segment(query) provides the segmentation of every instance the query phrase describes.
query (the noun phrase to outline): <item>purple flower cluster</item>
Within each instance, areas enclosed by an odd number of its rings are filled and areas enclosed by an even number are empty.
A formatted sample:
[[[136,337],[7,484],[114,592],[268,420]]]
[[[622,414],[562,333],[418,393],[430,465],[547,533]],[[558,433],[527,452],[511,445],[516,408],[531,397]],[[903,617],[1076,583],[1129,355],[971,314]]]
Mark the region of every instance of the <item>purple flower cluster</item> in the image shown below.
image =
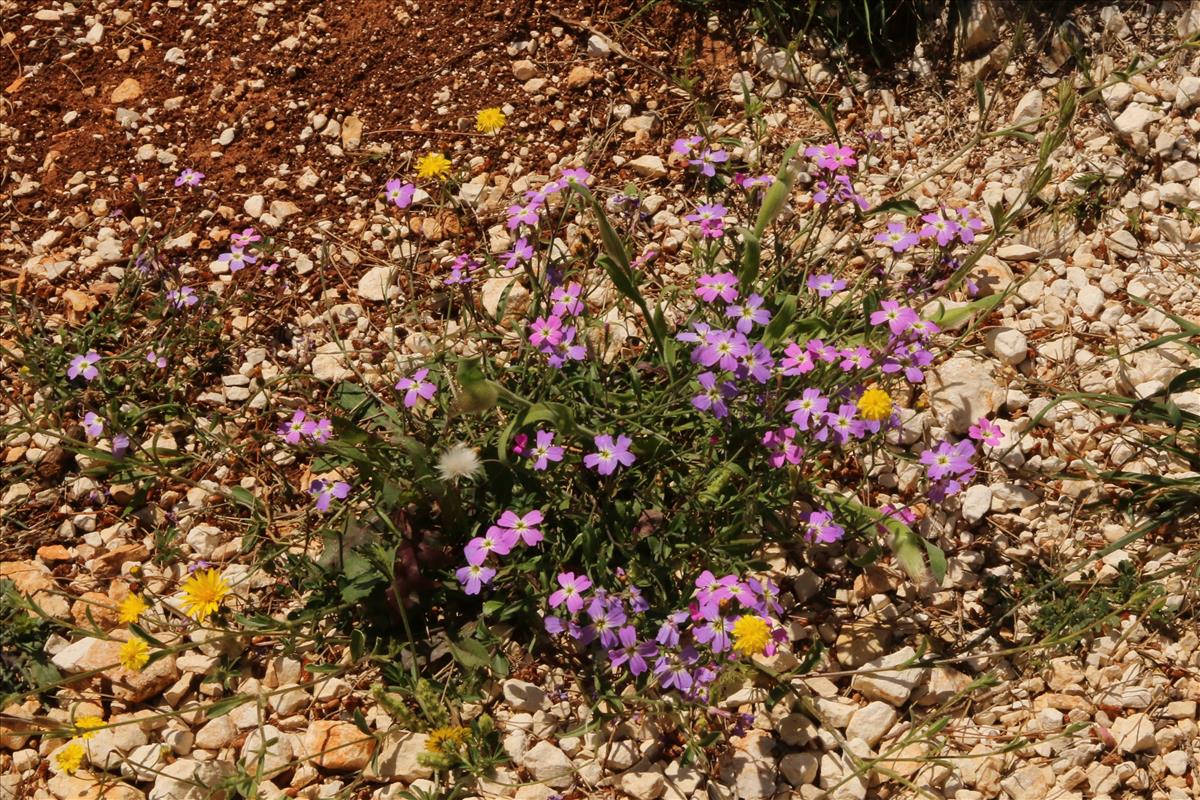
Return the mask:
[[[720,238],[724,236],[725,215],[729,212],[724,205],[718,204],[703,204],[697,206],[696,211],[684,217],[686,221],[698,223],[702,238]]]
[[[730,157],[726,151],[717,147],[711,147],[704,144],[704,136],[692,136],[676,139],[673,143],[671,148],[674,153],[688,158],[688,164],[697,168],[700,173],[706,177],[715,177],[717,165],[727,162]]]
[[[846,172],[858,164],[853,149],[847,146],[841,146],[833,143],[819,146],[809,146],[805,151],[806,156],[815,160],[820,174],[816,182],[812,200],[819,205],[852,203],[862,210],[866,210],[868,203],[863,197],[854,191],[851,176]]]
[[[199,298],[191,287],[187,286],[181,286],[180,288],[171,290],[166,293],[165,297],[171,308],[178,310],[196,305],[199,301]]]
[[[935,502],[941,502],[963,490],[974,479],[976,471],[973,461],[976,454],[976,447],[969,441],[964,440],[954,443],[942,441],[935,448],[923,450],[918,460],[926,467],[926,475],[930,483],[929,498]]]
[[[574,281],[563,287],[556,287],[551,296],[552,306],[550,315],[538,317],[530,324],[529,342],[546,356],[548,365],[559,370],[569,361],[583,361],[587,355],[587,348],[581,341],[577,341],[578,332],[576,326],[570,323],[581,316],[585,309],[582,299],[582,286]]]
[[[230,238],[230,250],[220,255],[217,260],[227,266],[231,274],[235,274],[247,266],[257,263],[259,257],[246,249],[256,250],[254,245],[263,239],[253,228],[246,228],[240,233],[233,233]]]
[[[450,269],[450,275],[444,279],[444,285],[461,285],[471,283],[473,279],[472,274],[480,269],[482,265],[465,253],[459,255],[452,263]]]
[[[516,230],[522,227],[536,228],[540,223],[549,201],[552,197],[570,188],[574,182],[586,186],[592,175],[584,168],[570,168],[563,170],[559,178],[544,185],[540,189],[527,191],[524,196],[525,204],[514,204],[507,209],[507,226],[509,230]]]
[[[529,547],[535,547],[545,538],[539,526],[545,521],[541,511],[536,510],[520,515],[508,509],[487,530],[483,536],[474,537],[463,550],[468,563],[456,571],[456,577],[463,587],[466,594],[479,594],[483,586],[489,584],[496,574],[496,569],[488,565],[492,556],[506,556],[519,544]]]
[[[307,439],[318,444],[326,444],[332,437],[333,433],[331,420],[327,418],[310,418],[303,409],[297,409],[291,419],[281,424],[277,429],[277,433],[289,444],[298,444]]]
[[[707,700],[709,688],[725,668],[740,657],[734,648],[734,629],[737,619],[745,614],[760,617],[770,630],[765,652],[770,655],[787,637],[777,618],[783,612],[778,602],[779,589],[772,581],[752,577],[745,580],[731,574],[719,578],[706,569],[696,580],[692,599],[687,608],[673,611],[656,623],[647,613],[651,607],[637,586],[623,580],[623,589],[616,593],[596,586],[588,576],[564,571],[557,576],[558,588],[548,597],[548,605],[555,613],[544,616],[545,629],[553,635],[565,635],[584,647],[594,645],[602,650],[613,672],[626,672],[633,678],[646,674],[663,690],[675,690],[688,699]]]

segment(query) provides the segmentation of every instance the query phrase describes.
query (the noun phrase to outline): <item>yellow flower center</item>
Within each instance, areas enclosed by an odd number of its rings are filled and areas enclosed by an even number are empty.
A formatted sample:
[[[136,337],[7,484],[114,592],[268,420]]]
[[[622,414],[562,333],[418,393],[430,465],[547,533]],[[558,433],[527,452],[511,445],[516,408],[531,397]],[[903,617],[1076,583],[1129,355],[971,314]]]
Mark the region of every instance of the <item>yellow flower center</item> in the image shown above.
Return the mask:
[[[55,757],[55,761],[56,765],[61,772],[68,774],[72,774],[79,769],[82,763],[85,752],[83,746],[77,742],[72,742],[60,750]]]
[[[470,733],[469,728],[458,726],[437,728],[430,732],[426,745],[426,750],[432,753],[440,753],[453,752],[463,745]]]
[[[891,415],[893,408],[893,401],[889,394],[882,389],[872,388],[864,392],[857,403],[857,407],[862,417],[869,420],[880,421],[886,419]]]
[[[734,650],[743,655],[750,656],[764,653],[771,639],[771,630],[767,621],[757,615],[743,615],[735,622],[732,630],[734,641],[733,646]]]
[[[96,730],[103,728],[105,724],[102,718],[92,715],[76,718],[75,725],[76,730],[81,731],[81,739],[88,740],[94,738]]]
[[[140,594],[129,594],[120,604],[118,610],[118,618],[121,623],[125,624],[137,622],[141,615],[148,610],[148,605]]]

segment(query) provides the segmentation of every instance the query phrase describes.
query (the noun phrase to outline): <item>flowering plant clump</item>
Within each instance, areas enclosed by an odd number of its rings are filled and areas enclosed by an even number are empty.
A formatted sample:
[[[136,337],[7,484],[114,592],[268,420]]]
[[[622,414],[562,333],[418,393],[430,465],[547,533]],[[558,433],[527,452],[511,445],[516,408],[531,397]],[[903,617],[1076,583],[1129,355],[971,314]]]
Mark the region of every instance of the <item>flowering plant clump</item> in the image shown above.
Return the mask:
[[[652,211],[636,185],[609,194],[580,166],[525,185],[493,230],[507,237],[484,252],[462,252],[429,271],[430,287],[454,295],[465,331],[422,357],[405,355],[382,393],[348,383],[335,388],[332,436],[314,435],[307,411],[297,411],[277,430],[288,444],[315,449],[321,469],[347,478],[312,482],[310,491],[339,541],[366,527],[396,548],[393,562],[372,586],[347,588],[356,598],[377,590],[393,608],[456,609],[489,624],[536,620],[550,643],[590,657],[605,679],[679,701],[712,704],[759,660],[792,647],[786,622],[791,596],[761,569],[763,545],[776,541],[813,564],[890,549],[915,579],[940,570],[939,549],[918,533],[920,500],[945,501],[971,483],[983,455],[969,439],[930,439],[911,425],[945,326],[955,321],[937,301],[968,288],[963,267],[983,221],[963,205],[921,212],[908,201],[874,206],[859,187],[874,157],[843,143],[821,143],[788,152],[774,175],[734,159],[746,147],[695,135],[671,146],[697,194]],[[419,179],[440,180],[450,165],[431,154],[418,163]],[[407,208],[413,185],[390,180],[384,196],[397,208]],[[494,310],[480,311],[487,285],[507,286]],[[977,441],[998,442],[990,421],[980,420],[970,434]],[[565,232],[595,248],[562,245]],[[857,244],[833,247],[839,236]],[[812,179],[798,187],[801,169]]]

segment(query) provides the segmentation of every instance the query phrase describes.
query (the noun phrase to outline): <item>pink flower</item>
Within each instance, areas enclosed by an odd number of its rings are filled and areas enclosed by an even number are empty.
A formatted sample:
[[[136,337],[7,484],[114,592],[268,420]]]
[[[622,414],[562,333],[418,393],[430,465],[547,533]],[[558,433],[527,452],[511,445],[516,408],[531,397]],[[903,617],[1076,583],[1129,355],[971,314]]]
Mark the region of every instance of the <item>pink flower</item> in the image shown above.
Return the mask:
[[[602,475],[611,475],[620,466],[628,467],[633,464],[636,458],[629,450],[633,440],[622,434],[617,436],[615,442],[611,435],[595,435],[594,442],[598,452],[585,455],[584,462],[588,468],[595,469]]]
[[[427,401],[432,399],[437,390],[436,386],[431,382],[424,380],[430,371],[426,368],[422,368],[413,373],[412,377],[402,377],[395,385],[395,389],[405,393],[403,402],[406,408],[412,408],[421,400]]]
[[[503,513],[497,521],[497,527],[521,539],[526,546],[535,546],[544,539],[544,535],[537,526],[544,521],[544,517],[541,511],[535,510],[529,512],[522,516],[518,516],[515,512],[508,510]]]
[[[996,447],[1000,445],[1003,439],[1003,433],[999,425],[990,421],[985,417],[981,417],[968,431],[970,438],[980,441],[992,447]]]
[[[496,570],[480,564],[471,564],[458,569],[455,576],[464,587],[464,593],[470,595],[479,594],[483,586],[489,584],[496,574]]]

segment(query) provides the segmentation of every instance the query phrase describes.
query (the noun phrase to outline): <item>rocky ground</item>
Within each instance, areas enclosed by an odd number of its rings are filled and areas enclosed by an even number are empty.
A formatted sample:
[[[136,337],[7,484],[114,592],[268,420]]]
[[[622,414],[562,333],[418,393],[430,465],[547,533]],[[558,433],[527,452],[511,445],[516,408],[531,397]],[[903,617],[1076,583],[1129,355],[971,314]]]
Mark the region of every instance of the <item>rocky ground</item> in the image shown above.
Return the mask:
[[[109,300],[137,239],[165,219],[195,216],[198,226],[172,243],[193,282],[221,295],[234,283],[216,255],[231,233],[253,224],[276,239],[279,270],[218,334],[223,369],[198,375],[183,401],[229,433],[275,427],[275,414],[345,376],[391,382],[385,349],[419,352],[439,301],[395,283],[389,260],[421,254],[429,270],[470,246],[473,233],[434,213],[416,217],[393,248],[381,186],[427,149],[441,149],[471,172],[457,196],[481,222],[493,254],[509,248],[501,212],[538,175],[583,162],[606,182],[657,186],[664,239],[682,231],[681,168],[668,146],[695,121],[695,96],[705,97],[715,129],[747,136],[743,89],[759,97],[775,144],[822,135],[805,94],[832,103],[847,138],[880,137],[867,194],[873,204],[904,189],[923,207],[1020,199],[1070,85],[1080,96],[1077,114],[1028,215],[972,273],[984,296],[1018,287],[931,377],[928,406],[905,421],[904,437],[932,429],[959,433],[984,413],[999,416],[1006,454],[984,481],[926,516],[926,531],[950,556],[942,585],[916,585],[887,562],[852,578],[770,553],[774,576],[793,598],[792,639],[823,642],[828,651],[796,689],[803,698],[768,703],[764,688],[748,684],[726,704],[748,722],[707,769],[687,764],[650,718],[573,735],[589,717],[568,669],[542,664],[490,688],[509,763],[479,789],[482,796],[684,798],[1166,798],[1198,798],[1200,641],[1195,624],[1197,530],[1175,529],[1127,542],[1140,520],[1084,507],[1113,493],[1094,469],[1181,476],[1188,466],[1153,445],[1167,428],[1132,424],[1061,396],[1071,392],[1152,397],[1197,363],[1200,279],[1200,54],[1179,44],[1200,31],[1200,2],[1125,7],[1086,5],[1071,17],[1090,61],[1073,60],[1061,28],[1032,29],[1024,43],[996,4],[977,3],[951,66],[918,55],[890,77],[869,76],[808,51],[794,58],[680,9],[656,6],[641,25],[616,25],[634,11],[569,3],[299,3],[37,3],[0,1],[3,52],[0,286],[40,308],[48,337]],[[305,654],[252,650],[261,670],[231,686],[211,678],[226,644],[214,640],[135,674],[114,666],[118,641],[53,635],[45,646],[63,675],[98,675],[5,709],[0,721],[0,798],[199,800],[236,765],[262,765],[262,796],[395,798],[429,784],[424,734],[403,731],[369,693],[373,674],[315,675]],[[232,455],[146,497],[83,475],[50,432],[12,432],[0,446],[0,574],[53,616],[121,634],[112,608],[136,586],[172,586],[183,567],[156,559],[154,528],[169,517],[181,533],[178,555],[222,565],[246,603],[272,608],[273,581],[241,553],[244,533],[219,504],[221,486],[256,490],[289,469],[284,453],[263,452],[268,478]],[[1012,605],[1053,574],[1068,597],[1108,597],[1116,610],[1109,626],[1059,644],[1043,642],[1039,604]],[[93,713],[115,725],[89,740],[86,768],[66,775],[53,762],[66,741],[34,731]],[[220,200],[214,211],[168,190],[181,167],[199,168]],[[15,426],[34,397],[4,361],[0,421]],[[199,431],[165,428],[147,443],[158,452],[197,452],[212,443]],[[511,125],[494,138],[473,133],[475,110],[503,105]],[[1012,126],[1030,136],[976,138],[978,77],[991,113],[989,129]],[[258,698],[210,720],[196,706],[233,695]],[[387,310],[403,300],[420,311],[397,330]],[[1177,408],[1200,415],[1200,391],[1172,393]],[[485,283],[483,303],[495,305],[512,280]],[[916,470],[889,477],[900,487],[917,481]],[[365,737],[352,719],[357,709],[376,738]],[[691,96],[672,77],[696,76]],[[1082,561],[1116,543],[1094,566]]]

